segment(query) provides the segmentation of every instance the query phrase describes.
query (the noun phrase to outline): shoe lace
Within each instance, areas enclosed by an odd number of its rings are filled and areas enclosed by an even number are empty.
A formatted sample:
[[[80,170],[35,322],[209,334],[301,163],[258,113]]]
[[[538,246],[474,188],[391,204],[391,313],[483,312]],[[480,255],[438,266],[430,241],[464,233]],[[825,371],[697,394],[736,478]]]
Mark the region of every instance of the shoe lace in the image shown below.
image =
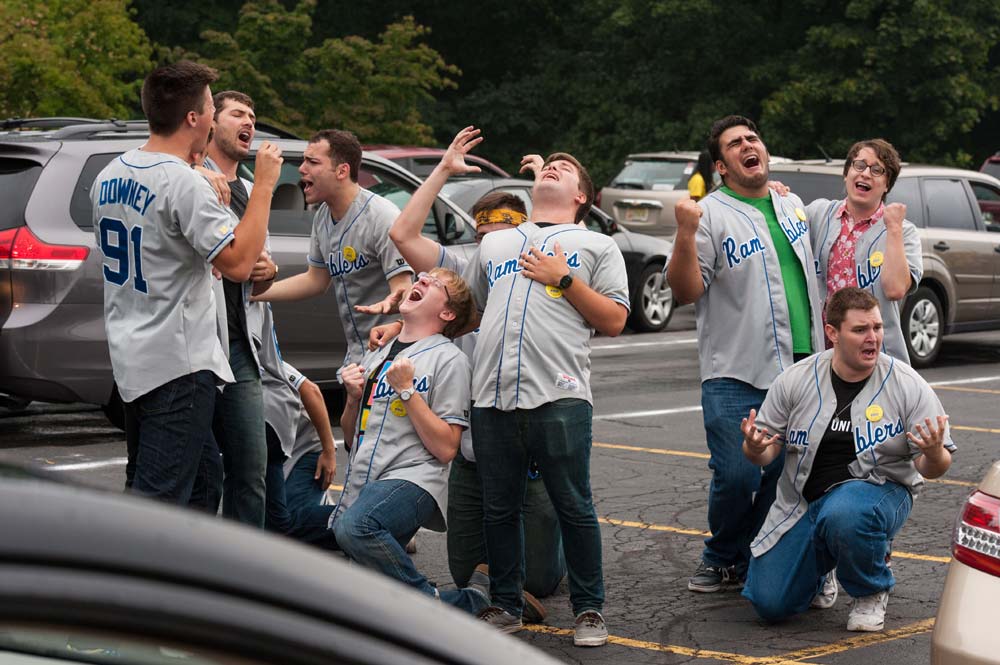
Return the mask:
[[[578,621],[578,625],[579,625],[585,628],[598,628],[601,626],[602,622],[600,615],[592,611],[590,612],[586,612],[582,614]]]
[[[503,615],[506,612],[501,607],[491,606],[483,610],[478,616],[479,619],[485,621],[490,621]]]
[[[875,594],[855,599],[855,612],[861,614],[875,614],[881,606],[882,598],[881,594]]]

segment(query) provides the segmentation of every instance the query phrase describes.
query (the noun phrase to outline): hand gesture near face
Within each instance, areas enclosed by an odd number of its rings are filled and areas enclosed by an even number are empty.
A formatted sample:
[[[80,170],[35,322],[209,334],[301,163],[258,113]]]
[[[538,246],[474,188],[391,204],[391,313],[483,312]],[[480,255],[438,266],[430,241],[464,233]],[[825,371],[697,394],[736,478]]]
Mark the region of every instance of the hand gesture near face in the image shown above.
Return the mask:
[[[701,207],[693,200],[686,198],[677,202],[675,206],[675,211],[678,233],[685,233],[689,235],[694,235],[697,231],[702,213]]]
[[[741,426],[741,430],[744,436],[744,441],[748,450],[755,455],[760,455],[765,452],[768,447],[774,445],[781,446],[780,436],[776,434],[770,437],[766,427],[758,429],[755,424],[757,413],[756,409],[751,409],[748,418],[742,419]]]
[[[482,172],[480,167],[465,163],[465,157],[471,149],[483,141],[484,137],[480,135],[482,131],[472,126],[468,126],[458,132],[440,161],[439,166],[450,175],[459,175]]]
[[[269,190],[273,190],[279,178],[283,161],[281,156],[282,152],[280,148],[271,142],[264,142],[258,149],[255,157],[254,178],[256,186],[263,186]]]
[[[529,154],[522,157],[521,165],[518,172],[522,174],[529,171],[531,172],[533,178],[537,178],[544,165],[544,158],[539,154]]]
[[[415,367],[409,358],[402,358],[396,358],[392,363],[386,373],[386,378],[390,385],[396,393],[401,393],[404,389],[413,389]]]
[[[924,418],[924,426],[919,424],[915,425],[916,434],[907,431],[907,439],[919,448],[923,454],[931,459],[938,459],[944,450],[944,440],[947,422],[949,418],[947,415],[938,415],[936,419],[936,429],[930,418]]]
[[[363,395],[366,377],[363,367],[355,363],[351,363],[342,369],[340,375],[340,379],[345,388],[348,398],[357,402],[361,400]]]

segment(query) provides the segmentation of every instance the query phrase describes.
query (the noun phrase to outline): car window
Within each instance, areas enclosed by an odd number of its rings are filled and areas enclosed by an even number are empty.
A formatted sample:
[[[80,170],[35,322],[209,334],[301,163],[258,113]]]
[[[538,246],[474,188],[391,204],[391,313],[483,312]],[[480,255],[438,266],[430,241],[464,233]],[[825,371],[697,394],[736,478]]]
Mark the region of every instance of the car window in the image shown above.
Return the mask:
[[[976,221],[965,189],[961,180],[937,178],[925,178],[923,184],[927,205],[927,225],[931,227],[956,229],[973,231],[977,229]]]
[[[93,223],[93,206],[89,195],[90,189],[98,174],[114,159],[122,153],[116,152],[91,155],[85,163],[72,194],[70,205],[70,215],[75,224],[83,230],[91,230]]]
[[[845,195],[843,178],[835,174],[810,173],[797,171],[772,171],[770,175],[772,180],[780,181],[784,184],[807,205],[811,202],[819,198],[834,200],[842,199]]]
[[[1000,190],[989,184],[970,180],[969,183],[981,212],[984,223],[992,230],[1000,230]]]
[[[611,182],[610,187],[652,190],[670,190],[679,189],[686,183],[689,176],[692,172],[697,163],[689,160],[628,160],[620,173]]]
[[[375,168],[363,163],[359,177],[359,184],[370,191],[383,197],[392,202],[401,210],[406,206],[415,191],[416,186],[380,169]],[[438,242],[439,237],[435,210],[433,206],[423,225],[422,234]]]
[[[1000,178],[1000,161],[989,161],[981,167],[981,172],[983,172],[997,178]]]
[[[906,218],[919,228],[925,225],[924,209],[920,193],[919,178],[898,178],[892,189],[887,195],[886,203],[898,202],[907,206]]]
[[[6,230],[23,224],[25,207],[42,169],[41,165],[34,161],[14,158],[2,158],[0,162],[0,200],[4,201],[0,209],[0,230]]]
[[[268,231],[272,235],[307,237],[311,235],[311,231],[315,208],[306,204],[304,195],[299,185],[300,177],[298,170],[302,160],[301,155],[291,155],[284,153],[279,177],[274,190],[268,224]],[[254,159],[243,160],[238,169],[238,177],[254,182]]]

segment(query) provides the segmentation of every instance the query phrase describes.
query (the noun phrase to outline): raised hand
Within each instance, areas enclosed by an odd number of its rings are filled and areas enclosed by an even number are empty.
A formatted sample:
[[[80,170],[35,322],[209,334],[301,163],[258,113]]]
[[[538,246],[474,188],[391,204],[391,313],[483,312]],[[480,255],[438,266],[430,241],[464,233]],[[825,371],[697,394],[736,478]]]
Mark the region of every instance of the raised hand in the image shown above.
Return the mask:
[[[544,160],[540,154],[530,154],[522,156],[521,165],[518,172],[523,173],[530,171],[533,178],[537,178],[544,164]]]
[[[362,398],[366,379],[364,368],[356,363],[352,363],[341,369],[340,376],[341,383],[344,385],[348,398],[358,403]]]
[[[281,156],[282,152],[280,148],[271,142],[264,142],[258,149],[255,158],[254,177],[256,186],[263,186],[272,191],[277,183],[283,161]]]
[[[924,427],[919,424],[915,425],[916,434],[907,431],[907,439],[919,448],[923,454],[933,459],[939,457],[944,448],[944,440],[947,422],[949,418],[947,415],[937,415],[936,420],[936,429],[930,418],[924,418]]]
[[[907,209],[905,204],[897,202],[885,205],[883,219],[888,230],[901,230],[903,222],[905,218]]]
[[[480,130],[471,125],[458,132],[439,163],[439,167],[446,171],[450,175],[459,175],[482,172],[480,167],[465,163],[465,158],[469,151],[484,140]]]
[[[689,235],[694,235],[697,231],[702,213],[701,207],[694,201],[688,198],[678,200],[675,206],[675,211],[678,233],[685,233]]]
[[[744,442],[749,451],[755,455],[759,455],[765,452],[767,448],[773,445],[781,445],[780,435],[769,435],[768,431],[766,427],[758,429],[755,424],[757,413],[756,409],[751,409],[748,417],[741,420],[741,430],[744,436]]]
[[[413,388],[415,368],[412,362],[409,358],[397,358],[392,363],[386,373],[386,378],[390,385],[398,394],[404,390]]]

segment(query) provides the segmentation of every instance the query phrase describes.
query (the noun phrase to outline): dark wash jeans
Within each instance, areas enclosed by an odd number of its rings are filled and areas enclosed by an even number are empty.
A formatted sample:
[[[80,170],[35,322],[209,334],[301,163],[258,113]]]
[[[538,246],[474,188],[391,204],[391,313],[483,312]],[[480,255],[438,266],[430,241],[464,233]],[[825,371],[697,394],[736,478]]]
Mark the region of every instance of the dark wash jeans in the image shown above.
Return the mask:
[[[241,339],[230,342],[230,366],[237,383],[227,385],[216,401],[213,425],[214,433],[223,457],[224,477],[222,504],[223,516],[260,528],[265,525],[265,478],[267,462],[267,450],[261,381],[256,363],[248,346]]]
[[[221,490],[222,466],[211,426],[215,397],[217,393],[215,375],[206,369],[170,381],[125,405],[127,446],[130,460],[127,470],[126,487],[135,493],[171,503],[193,506],[214,514],[217,509]]]
[[[266,514],[265,525],[268,530],[283,534],[300,541],[328,549],[338,549],[332,531],[328,526],[329,518],[335,505],[320,505],[325,490],[314,477],[319,451],[310,452],[302,456],[286,479],[284,475],[284,463],[286,459],[277,436],[268,425],[267,431],[268,459],[266,481]]]
[[[592,440],[592,407],[587,401],[578,399],[561,399],[534,409],[520,409],[507,412],[492,408],[474,407],[472,413],[473,444],[483,491],[484,522],[493,604],[519,617],[523,608],[522,590],[525,582],[525,552],[521,520],[525,498],[529,458],[538,463],[546,490],[558,515],[568,572],[571,602],[574,614],[590,609],[602,611],[604,602],[601,535],[590,488],[590,459]]]
[[[709,467],[713,472],[709,491],[708,520],[712,535],[705,540],[703,559],[709,565],[720,567],[736,566],[741,575],[745,574],[750,557],[749,545],[760,528],[775,497],[777,482],[783,468],[784,448],[778,457],[763,469],[748,461],[742,451],[741,421],[753,409],[759,410],[768,392],[734,379],[721,378],[705,381],[702,385],[702,404],[707,443],[710,453]]]
[[[458,587],[465,587],[476,566],[487,561],[483,520],[482,491],[476,464],[466,460],[459,454],[452,462],[449,478],[447,549],[449,567],[453,580]],[[525,554],[525,578],[524,589],[540,599],[552,594],[566,574],[566,568],[558,517],[545,489],[544,482],[539,478],[527,480],[522,518]]]

